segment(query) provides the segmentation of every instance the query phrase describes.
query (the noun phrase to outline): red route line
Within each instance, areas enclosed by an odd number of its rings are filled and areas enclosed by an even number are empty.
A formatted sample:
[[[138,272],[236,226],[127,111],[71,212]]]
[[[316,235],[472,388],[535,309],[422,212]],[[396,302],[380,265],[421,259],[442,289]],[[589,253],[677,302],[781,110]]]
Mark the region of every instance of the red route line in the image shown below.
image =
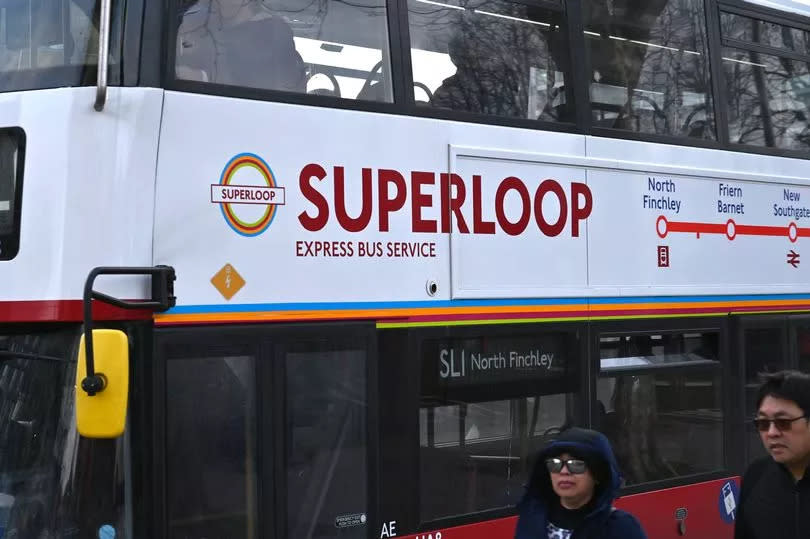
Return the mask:
[[[780,237],[786,237],[793,243],[800,237],[810,237],[810,228],[799,228],[794,221],[785,226],[748,225],[738,224],[731,218],[725,223],[708,223],[681,221],[669,221],[662,214],[656,221],[656,231],[659,237],[664,238],[670,233],[695,233],[698,237],[702,234],[719,234],[724,235],[730,240],[734,240],[738,235]]]
[[[789,227],[766,226],[762,225],[735,225],[736,235],[773,236],[784,236],[789,238]]]
[[[667,222],[665,236],[671,232],[701,233],[710,234],[726,234],[726,225],[724,224],[704,223],[694,222]]]

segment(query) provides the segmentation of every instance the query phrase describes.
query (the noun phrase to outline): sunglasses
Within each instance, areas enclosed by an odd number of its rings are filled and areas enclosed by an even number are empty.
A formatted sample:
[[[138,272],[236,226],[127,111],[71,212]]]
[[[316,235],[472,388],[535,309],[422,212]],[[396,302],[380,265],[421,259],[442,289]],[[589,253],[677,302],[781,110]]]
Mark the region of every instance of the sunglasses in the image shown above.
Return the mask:
[[[564,465],[571,474],[583,474],[587,469],[587,465],[585,461],[577,459],[571,459],[563,460],[559,458],[550,458],[545,461],[548,470],[552,473],[560,473]]]
[[[756,429],[761,432],[767,432],[770,428],[771,423],[773,423],[778,431],[787,431],[791,430],[793,423],[798,420],[807,418],[807,415],[789,419],[791,418],[777,418],[773,419],[761,418],[757,418],[753,419],[753,423]]]

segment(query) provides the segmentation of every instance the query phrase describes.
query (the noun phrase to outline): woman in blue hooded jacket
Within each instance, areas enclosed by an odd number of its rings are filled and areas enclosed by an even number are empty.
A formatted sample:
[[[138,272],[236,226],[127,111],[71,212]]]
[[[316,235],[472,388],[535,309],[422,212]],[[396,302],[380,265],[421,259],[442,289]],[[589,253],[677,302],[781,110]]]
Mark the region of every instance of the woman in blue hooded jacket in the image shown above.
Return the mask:
[[[519,517],[514,539],[646,539],[646,535],[634,516],[611,506],[622,481],[615,458],[608,439],[599,432],[580,428],[570,428],[563,432],[540,453],[524,496],[519,505]]]

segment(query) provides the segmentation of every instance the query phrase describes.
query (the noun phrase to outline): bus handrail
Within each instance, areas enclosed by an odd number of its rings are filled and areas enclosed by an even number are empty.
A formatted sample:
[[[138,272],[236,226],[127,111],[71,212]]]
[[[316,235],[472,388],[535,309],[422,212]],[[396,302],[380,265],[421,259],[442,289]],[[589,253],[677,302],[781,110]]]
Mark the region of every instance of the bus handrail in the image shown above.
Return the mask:
[[[111,0],[100,0],[101,9],[100,9],[99,32],[99,44],[97,66],[97,88],[94,109],[100,112],[104,109],[107,96],[107,82],[108,60],[110,32],[111,6]]]

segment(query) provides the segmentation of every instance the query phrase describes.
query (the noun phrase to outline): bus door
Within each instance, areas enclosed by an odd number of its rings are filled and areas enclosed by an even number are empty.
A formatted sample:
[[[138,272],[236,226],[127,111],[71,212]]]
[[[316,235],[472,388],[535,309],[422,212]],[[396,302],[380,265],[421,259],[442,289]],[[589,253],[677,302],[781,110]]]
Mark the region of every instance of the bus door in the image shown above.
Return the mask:
[[[370,416],[375,364],[373,325],[361,324],[338,325],[214,327],[158,330],[156,345],[156,380],[155,437],[157,441],[156,506],[158,537],[191,539],[216,538],[240,539],[283,538],[329,539],[333,538],[366,539],[373,514],[370,492],[375,461],[372,443],[375,420]]]

